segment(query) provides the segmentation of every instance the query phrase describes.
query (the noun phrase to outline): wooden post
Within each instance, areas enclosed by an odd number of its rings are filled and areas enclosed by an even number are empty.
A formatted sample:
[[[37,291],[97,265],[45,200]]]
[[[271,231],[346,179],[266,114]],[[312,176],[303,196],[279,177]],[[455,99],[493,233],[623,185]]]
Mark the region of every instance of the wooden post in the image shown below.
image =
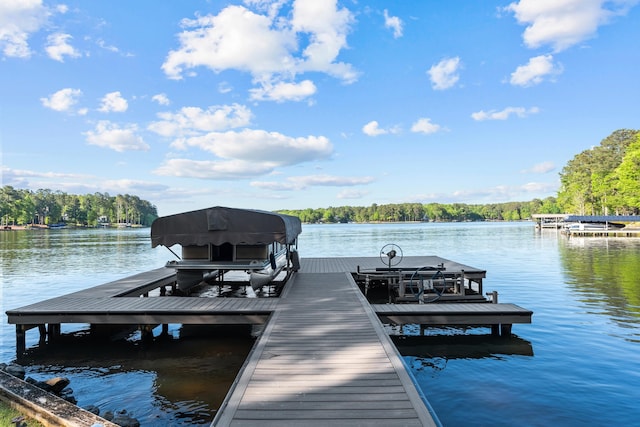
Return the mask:
[[[498,293],[497,291],[493,291],[491,292],[487,292],[486,295],[491,297],[491,302],[495,304],[499,303],[498,302]]]
[[[141,338],[143,342],[145,342],[152,341],[154,336],[153,335],[153,326],[151,325],[140,325],[141,334]]]
[[[60,324],[50,324],[52,323],[48,324],[48,339],[49,343],[54,342],[60,336],[61,330]]]
[[[39,345],[42,346],[46,344],[47,334],[46,324],[41,324],[39,326],[38,324],[39,336]]]
[[[501,329],[500,333],[501,337],[508,337],[511,335],[512,325],[513,324],[501,324]]]
[[[16,353],[19,358],[26,350],[26,329],[24,325],[16,324]]]
[[[370,285],[370,279],[369,275],[366,275],[365,278],[365,298],[368,294],[368,293]]]
[[[405,294],[405,286],[402,272],[400,272],[399,275],[398,289],[398,293],[400,298],[404,298]]]

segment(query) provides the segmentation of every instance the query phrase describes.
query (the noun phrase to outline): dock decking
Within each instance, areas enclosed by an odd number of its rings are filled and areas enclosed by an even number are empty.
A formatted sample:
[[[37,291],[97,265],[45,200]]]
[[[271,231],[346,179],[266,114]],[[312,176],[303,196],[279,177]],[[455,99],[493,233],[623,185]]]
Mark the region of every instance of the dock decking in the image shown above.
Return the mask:
[[[369,304],[352,275],[358,271],[374,271],[382,265],[379,258],[355,258],[301,258],[301,269],[287,282],[280,298],[214,298],[166,296],[165,287],[175,286],[175,274],[172,269],[161,268],[77,292],[7,311],[9,323],[16,325],[17,352],[24,352],[26,330],[39,327],[42,342],[45,336],[52,340],[59,332],[61,323],[136,325],[146,328],[166,323],[200,324],[267,324],[213,422],[215,426],[357,425],[404,426],[431,426],[439,424],[428,403],[415,386],[400,356],[379,319],[397,324],[414,323],[425,325],[481,325],[510,334],[512,323],[530,323],[532,312],[515,305],[478,302],[426,304]],[[480,296],[485,271],[433,256],[404,258],[402,267],[408,269],[439,265],[479,286]],[[161,296],[148,297],[149,292],[158,288]]]
[[[281,299],[281,303],[257,344],[227,400],[214,421],[214,426],[284,426],[313,425],[422,426],[437,425],[410,378],[397,351],[349,274],[345,273],[298,273]]]

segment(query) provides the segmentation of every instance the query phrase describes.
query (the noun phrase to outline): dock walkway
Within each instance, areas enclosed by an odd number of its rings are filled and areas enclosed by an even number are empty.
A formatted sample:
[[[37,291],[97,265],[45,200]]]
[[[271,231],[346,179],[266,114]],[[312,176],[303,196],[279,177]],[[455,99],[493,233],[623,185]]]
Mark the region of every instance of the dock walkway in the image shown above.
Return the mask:
[[[440,424],[413,381],[400,356],[379,319],[397,324],[414,323],[425,325],[484,325],[510,333],[512,323],[530,323],[532,313],[516,305],[469,301],[460,303],[418,304],[369,304],[356,282],[356,276],[375,274],[381,265],[380,258],[302,258],[300,270],[286,284],[279,298],[218,298],[167,296],[164,288],[175,285],[175,274],[171,269],[161,268],[26,306],[7,311],[8,323],[16,325],[16,346],[18,355],[25,351],[25,332],[32,328],[39,328],[41,341],[55,339],[62,323],[84,323],[92,325],[138,325],[144,331],[157,324],[266,324],[263,331],[213,422],[214,426],[324,426],[331,425],[368,426],[434,426]],[[402,267],[408,270],[431,266],[443,266],[448,272],[466,280],[473,293],[482,295],[482,281],[485,271],[434,256],[404,257]],[[160,288],[160,297],[148,295]],[[467,292],[463,285],[460,291],[463,298]]]
[[[305,425],[428,426],[437,425],[411,379],[396,349],[351,276],[344,273],[298,273],[287,287],[277,309],[251,354],[230,394],[214,421],[213,426],[294,426]]]

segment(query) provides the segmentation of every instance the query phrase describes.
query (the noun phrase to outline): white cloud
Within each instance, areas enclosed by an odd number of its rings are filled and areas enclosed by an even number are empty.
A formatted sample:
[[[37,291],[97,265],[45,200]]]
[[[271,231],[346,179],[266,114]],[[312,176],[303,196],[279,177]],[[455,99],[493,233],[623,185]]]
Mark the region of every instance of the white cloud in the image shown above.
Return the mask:
[[[212,106],[205,110],[198,107],[184,107],[175,113],[164,112],[158,114],[160,121],[151,123],[148,127],[149,130],[166,137],[178,137],[200,135],[206,132],[219,131],[247,126],[251,123],[252,113],[248,108],[239,104],[231,104],[233,105]]]
[[[429,74],[433,89],[438,90],[442,90],[450,88],[458,82],[459,78],[458,72],[462,65],[459,57],[452,58],[447,58],[442,60],[437,64],[432,66],[427,73]]]
[[[558,183],[529,182],[529,183],[524,184],[518,188],[523,194],[527,194],[538,193],[538,194],[545,193],[552,194],[557,192],[558,187]]]
[[[560,65],[554,65],[552,55],[548,54],[530,58],[529,62],[526,65],[518,66],[516,70],[511,74],[510,83],[514,85],[526,87],[541,83],[545,77],[554,76],[562,73],[563,69]]]
[[[5,185],[9,185],[19,188],[26,188],[34,190],[44,188],[75,194],[83,194],[99,192],[103,192],[115,194],[122,193],[136,194],[140,195],[147,194],[155,196],[147,198],[155,200],[170,191],[166,185],[152,182],[127,179],[107,179],[95,175],[36,171],[11,169],[1,165],[0,172],[3,177]]]
[[[43,172],[27,170],[12,169],[2,165],[1,169],[2,171],[3,178],[10,177],[14,180],[16,177],[27,178],[72,178],[78,179],[87,177],[86,175],[72,174],[68,173],[50,172]]]
[[[533,165],[530,169],[523,170],[522,173],[524,173],[545,174],[555,170],[556,168],[555,164],[551,161],[547,161]]]
[[[110,193],[134,193],[138,194],[141,192],[147,193],[151,191],[157,192],[162,191],[166,191],[169,187],[163,184],[146,181],[127,179],[119,179],[115,180],[104,180],[101,184],[102,188],[108,189]]]
[[[376,136],[388,133],[385,129],[381,129],[378,122],[374,120],[375,121],[371,121],[363,126],[362,130],[366,135],[371,136]]]
[[[169,99],[165,93],[159,93],[161,94],[157,94],[152,97],[152,101],[156,102],[160,105],[166,106],[170,104],[170,100]]]
[[[390,16],[387,9],[385,9],[384,12],[385,23],[385,27],[393,30],[394,38],[400,38],[403,34],[403,24],[402,20],[398,17],[394,16]]]
[[[241,160],[225,160],[223,161],[215,160],[169,159],[154,171],[156,175],[220,180],[248,178],[266,174],[272,171],[275,166],[267,163],[263,163],[249,162]]]
[[[72,107],[78,102],[80,96],[82,96],[82,91],[78,89],[66,88],[58,91],[52,94],[47,98],[40,98],[40,100],[44,106],[53,110],[61,112],[71,112]]]
[[[161,175],[198,177],[205,179],[227,179],[258,176],[272,173],[279,167],[326,159],[333,153],[333,146],[327,138],[322,136],[290,137],[279,133],[248,129],[237,131],[199,133],[195,131],[196,127],[201,129],[224,124],[205,120],[196,124],[182,124],[176,127],[169,122],[155,126],[154,132],[165,132],[168,136],[185,135],[173,141],[172,147],[179,150],[195,148],[211,154],[214,159],[205,159],[193,160],[178,158],[168,160],[154,172]],[[194,136],[186,136],[189,132],[197,134]]]
[[[251,182],[251,185],[258,188],[276,191],[287,191],[302,190],[311,187],[316,187],[320,186],[327,187],[348,187],[368,184],[374,181],[374,178],[369,176],[359,177],[347,177],[327,175],[310,175],[306,176],[302,176],[288,177],[284,182],[262,181],[257,181]]]
[[[218,92],[222,94],[225,94],[230,92],[233,90],[233,86],[228,82],[225,81],[218,84]]]
[[[182,26],[185,30],[179,34],[180,49],[170,51],[162,67],[169,78],[180,79],[185,70],[203,66],[217,72],[227,69],[246,71],[258,76],[264,73],[271,73],[292,67],[294,62],[288,51],[295,47],[295,39],[292,33],[272,28],[272,20],[267,16],[257,14],[241,6],[228,6],[217,15],[201,16],[193,20],[183,19]]]
[[[72,39],[72,35],[61,33],[56,33],[48,36],[47,39],[47,45],[45,49],[50,58],[60,62],[64,62],[64,56],[68,56],[72,58],[79,57],[82,55],[72,46],[67,42]]]
[[[498,185],[490,188],[456,191],[448,195],[439,195],[436,199],[443,201],[447,200],[451,202],[458,201],[468,203],[482,203],[480,202],[494,203],[502,201],[525,200],[529,200],[533,197],[546,197],[552,195],[557,192],[558,187],[558,183],[529,182],[521,185]]]
[[[305,80],[299,83],[288,83],[280,82],[275,84],[267,83],[263,83],[261,88],[250,89],[251,99],[259,101],[267,100],[280,102],[287,101],[299,101],[315,94],[317,89],[314,83],[309,80]]]
[[[321,136],[295,137],[287,136],[277,132],[269,132],[262,130],[254,130],[246,129],[242,131],[211,132],[201,136],[197,136],[183,139],[173,144],[174,148],[183,149],[191,146],[213,154],[220,158],[227,159],[237,159],[258,164],[265,163],[274,166],[280,166],[291,165],[310,161],[328,158],[334,149],[328,138]]]
[[[58,189],[65,189],[71,187],[79,187],[78,183],[83,183],[93,178],[92,176],[80,174],[63,173],[55,172],[44,172],[28,170],[12,169],[0,164],[0,174],[3,180],[3,185],[9,185],[18,188],[29,188],[34,190],[43,188]]]
[[[122,127],[109,121],[99,121],[94,131],[89,131],[85,133],[86,139],[89,144],[111,149],[120,152],[137,150],[142,151],[146,151],[150,148],[137,133],[138,129],[136,125],[129,125]]]
[[[369,194],[369,192],[367,191],[356,190],[350,189],[345,189],[347,190],[343,190],[335,196],[339,199],[359,199]]]
[[[442,128],[440,125],[432,123],[430,118],[420,118],[411,126],[411,131],[415,133],[432,134],[442,130]]]
[[[537,114],[540,110],[536,107],[527,108],[521,107],[507,107],[500,111],[492,110],[486,112],[482,110],[471,114],[472,118],[477,121],[494,120],[504,120],[508,119],[511,115],[515,115],[521,118],[527,117],[532,114]]]
[[[302,57],[297,58],[297,71],[314,71],[325,72],[346,82],[354,82],[357,78],[357,74],[352,68],[350,64],[335,62],[341,50],[347,47],[346,37],[350,30],[350,26],[354,21],[353,15],[347,8],[337,9],[337,1],[295,0],[293,6],[293,16],[291,22],[292,29],[297,37],[305,36],[310,40],[302,52]]]
[[[551,1],[529,0],[522,0],[512,3],[505,7],[506,11],[513,12],[519,23],[527,26],[523,34],[523,39],[528,48],[536,48],[546,45],[551,45],[555,52],[561,51],[592,37],[596,34],[598,27],[609,22],[612,17],[626,14],[628,10],[636,4],[638,0],[555,0]]]
[[[41,0],[27,0],[13,1],[9,0],[0,2],[0,48],[4,56],[9,57],[27,58],[31,56],[31,50],[29,46],[28,40],[31,35],[41,29],[46,23],[50,14],[47,8],[43,5]]]
[[[273,172],[275,168],[328,158],[333,153],[333,146],[327,138],[322,136],[292,137],[280,133],[261,130],[244,129],[239,131],[231,130],[245,127],[250,124],[252,113],[247,107],[238,104],[210,107],[206,110],[196,107],[185,107],[174,113],[164,112],[157,115],[162,120],[149,124],[148,130],[172,139],[171,147],[177,150],[197,149],[210,154],[212,159],[203,159],[201,154],[197,161],[182,158],[167,161],[155,172],[163,175],[200,177],[208,179],[229,179],[233,177],[257,176]],[[190,171],[179,170],[186,165],[192,165]]]
[[[340,79],[347,83],[355,81],[359,75],[351,65],[337,61],[338,54],[347,46],[346,38],[353,20],[352,14],[345,8],[339,9],[335,1],[295,0],[291,13],[280,13],[283,2],[271,2],[268,7],[261,2],[251,1],[245,3],[256,8],[257,12],[243,6],[235,5],[226,7],[216,15],[208,15],[181,21],[184,31],[179,34],[180,47],[169,52],[162,68],[170,79],[182,79],[185,72],[200,67],[205,67],[217,73],[231,69],[250,73],[258,87],[252,94],[258,99],[273,100],[299,100],[315,92],[315,86],[309,81],[295,83],[296,76],[306,72],[322,72]],[[258,13],[266,8],[267,14]]]
[[[120,52],[119,48],[113,45],[106,44],[108,43],[102,39],[97,39],[96,43],[99,47],[103,49],[111,52],[118,53]]]
[[[119,91],[108,93],[101,99],[101,106],[99,107],[99,111],[107,113],[108,112],[125,112],[128,108],[128,103],[126,99],[124,99]]]

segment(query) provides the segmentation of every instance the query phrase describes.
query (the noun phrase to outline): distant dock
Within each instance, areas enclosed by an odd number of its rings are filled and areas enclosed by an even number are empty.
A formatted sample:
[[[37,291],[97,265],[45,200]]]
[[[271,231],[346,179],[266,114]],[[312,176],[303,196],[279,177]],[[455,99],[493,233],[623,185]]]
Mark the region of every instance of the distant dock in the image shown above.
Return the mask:
[[[531,218],[535,221],[537,229],[556,229],[570,236],[581,237],[640,237],[640,216],[634,215],[583,215],[561,214],[534,214]]]
[[[497,303],[497,296],[493,293],[493,304],[482,297],[482,281],[485,271],[434,256],[404,257],[401,271],[381,268],[380,258],[304,258],[300,260],[300,271],[292,275],[278,298],[217,298],[169,296],[167,290],[176,284],[175,270],[160,268],[81,291],[7,311],[8,323],[16,325],[16,344],[18,356],[25,351],[25,335],[29,329],[38,328],[41,344],[59,337],[61,323],[81,323],[93,325],[137,325],[150,338],[156,326],[172,323],[193,324],[265,324],[264,329],[211,425],[218,426],[358,425],[401,426],[438,426],[439,422],[425,397],[420,393],[380,320],[397,324],[414,323],[424,325],[474,325],[490,327],[494,335],[509,335],[513,323],[531,323],[532,312],[516,305]],[[425,266],[436,266],[448,274],[441,274],[442,283],[455,298],[439,303],[419,304],[419,299],[410,300],[417,281],[409,280]],[[403,294],[398,304],[369,304],[360,286],[367,282],[387,283],[387,291],[397,299]]]

